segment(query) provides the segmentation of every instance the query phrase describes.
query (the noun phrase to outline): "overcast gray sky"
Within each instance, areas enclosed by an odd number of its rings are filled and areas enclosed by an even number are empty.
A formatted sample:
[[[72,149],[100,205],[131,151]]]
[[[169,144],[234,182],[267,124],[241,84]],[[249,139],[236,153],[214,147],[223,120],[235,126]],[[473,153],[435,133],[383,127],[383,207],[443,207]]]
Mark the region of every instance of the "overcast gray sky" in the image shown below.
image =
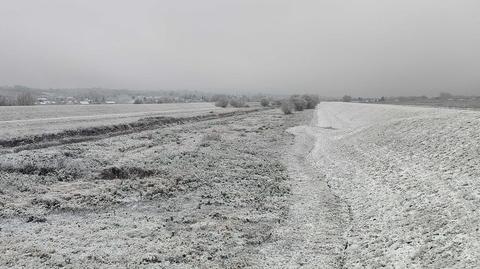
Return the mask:
[[[332,96],[348,93],[352,95],[435,95],[441,91],[468,94],[480,94],[480,0],[474,0],[206,0],[94,0],[0,0],[0,86],[17,84],[35,87],[92,87],[153,89],[241,90],[284,93],[309,91]]]

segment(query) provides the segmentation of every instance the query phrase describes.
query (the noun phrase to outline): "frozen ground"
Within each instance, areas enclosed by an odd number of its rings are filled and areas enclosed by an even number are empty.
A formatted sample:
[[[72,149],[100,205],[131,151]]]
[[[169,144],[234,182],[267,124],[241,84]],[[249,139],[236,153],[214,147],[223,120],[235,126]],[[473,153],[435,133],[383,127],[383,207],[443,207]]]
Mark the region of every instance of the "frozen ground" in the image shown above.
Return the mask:
[[[291,213],[288,222],[298,226],[298,230],[286,230],[295,233],[285,233],[285,228],[278,229],[275,233],[286,248],[279,254],[294,258],[282,262],[287,265],[303,264],[314,269],[320,263],[321,267],[370,268],[384,267],[397,268],[478,268],[480,264],[480,180],[480,113],[460,110],[340,103],[321,103],[316,116],[310,125],[296,127],[290,130],[297,135],[297,151],[304,149],[303,159],[297,157],[298,162],[291,162],[292,170],[303,170],[295,185],[306,188],[292,188],[292,194],[301,196],[292,202],[296,211]],[[327,212],[322,216],[316,216],[311,206],[317,207],[319,212]],[[296,246],[289,251],[285,251],[291,245]],[[317,258],[327,255],[320,262]],[[298,251],[307,253],[299,256]],[[311,254],[313,246],[316,253]]]
[[[342,103],[321,103],[317,110],[285,115],[275,109],[168,124],[147,130],[135,129],[133,133],[95,138],[89,141],[0,153],[0,267],[41,267],[225,268],[478,268],[480,264],[480,181],[480,112],[445,109]]]
[[[266,258],[260,251],[263,243],[269,241],[274,227],[281,225],[288,211],[289,180],[283,158],[293,137],[285,132],[287,128],[304,123],[308,112],[287,116],[275,109],[227,117],[166,125],[159,128],[83,142],[15,152],[3,152],[0,162],[0,267],[48,268],[52,267],[83,268],[236,268],[255,265]]]
[[[53,133],[76,128],[82,128],[116,124],[121,124],[133,122],[145,117],[172,116],[179,117],[201,115],[211,112],[228,112],[238,110],[233,108],[222,108],[216,107],[211,103],[179,103],[175,104],[144,104],[138,105],[134,104],[92,105],[57,105],[10,107],[11,106],[0,107],[0,139],[8,139],[14,137],[49,133]]]

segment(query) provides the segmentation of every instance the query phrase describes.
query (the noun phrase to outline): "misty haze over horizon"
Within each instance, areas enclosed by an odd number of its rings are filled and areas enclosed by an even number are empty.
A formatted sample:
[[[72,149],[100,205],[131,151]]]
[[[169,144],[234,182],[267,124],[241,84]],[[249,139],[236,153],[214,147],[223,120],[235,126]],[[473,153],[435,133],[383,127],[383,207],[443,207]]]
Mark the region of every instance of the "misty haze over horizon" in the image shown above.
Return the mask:
[[[340,96],[344,94],[359,96],[437,95],[442,92],[464,95],[480,95],[480,2],[471,0],[404,0],[326,1],[246,0],[164,1],[144,0],[140,1],[18,0],[4,2],[0,8],[0,85],[24,85],[34,88],[87,88],[94,87],[151,90],[161,89],[165,90],[184,89],[242,94],[255,92],[284,94],[310,92],[325,96]]]

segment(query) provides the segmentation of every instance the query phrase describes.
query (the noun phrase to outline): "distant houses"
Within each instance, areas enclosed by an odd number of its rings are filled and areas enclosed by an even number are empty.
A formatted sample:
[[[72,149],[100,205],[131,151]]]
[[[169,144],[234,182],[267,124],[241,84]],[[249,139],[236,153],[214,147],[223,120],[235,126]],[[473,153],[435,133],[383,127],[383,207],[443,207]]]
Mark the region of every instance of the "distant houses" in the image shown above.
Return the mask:
[[[37,102],[35,103],[42,105],[50,104],[50,100],[49,102],[48,98],[44,97],[39,97],[38,99],[37,97]]]
[[[90,88],[79,88],[43,89],[31,88],[24,86],[10,86],[0,86],[0,106],[27,105],[76,105],[81,104],[85,105],[90,104],[133,104],[137,99],[136,103],[145,104],[176,103],[203,102],[214,102],[214,94],[192,90],[138,90],[116,89]],[[251,98],[256,99],[253,95]]]
[[[193,96],[188,98],[171,96],[130,96],[126,98],[116,100],[115,101],[116,97],[107,99],[106,97],[97,98],[93,98],[85,96],[73,97],[72,96],[66,97],[43,96],[36,98],[35,103],[37,105],[65,104],[73,105],[76,104],[84,105],[97,104],[109,104],[111,105],[119,103],[128,104],[150,104],[173,103],[196,102],[202,102],[209,101],[204,98],[200,98]]]

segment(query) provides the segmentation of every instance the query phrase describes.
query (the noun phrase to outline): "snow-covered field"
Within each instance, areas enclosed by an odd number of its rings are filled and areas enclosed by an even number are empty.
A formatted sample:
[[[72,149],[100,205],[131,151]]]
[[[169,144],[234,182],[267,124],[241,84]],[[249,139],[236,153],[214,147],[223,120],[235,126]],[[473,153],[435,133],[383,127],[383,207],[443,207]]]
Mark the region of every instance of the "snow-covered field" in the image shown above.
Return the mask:
[[[319,242],[317,254],[333,258],[329,263],[332,267],[358,268],[387,267],[404,268],[478,268],[480,264],[480,127],[480,113],[460,110],[343,103],[321,103],[318,108],[316,117],[309,126],[299,126],[290,130],[304,141],[315,144],[301,164],[310,176],[307,180],[325,182],[312,193],[311,189],[293,188],[297,195],[305,194],[310,198],[301,202],[303,210],[312,215],[309,205],[317,205],[324,201],[328,201],[321,210],[329,212],[334,216],[319,223],[306,223],[321,227],[327,225],[333,229],[319,234],[317,229],[303,237],[308,242]],[[330,240],[314,240],[324,239],[326,233],[330,233]]]
[[[90,140],[0,151],[0,266],[38,268],[63,267],[244,268],[480,268],[480,128],[480,112],[448,109],[324,102],[317,109],[284,115],[278,110],[267,110],[210,117],[147,128],[134,128],[128,133],[98,136]]]
[[[302,113],[286,116],[278,110],[264,110],[208,119],[187,121],[119,135],[102,137],[77,143],[61,144],[40,148],[0,152],[0,268],[240,268],[263,262],[265,257],[258,252],[265,241],[270,240],[271,229],[280,223],[287,211],[288,177],[283,157],[292,139],[284,130],[304,121]]]
[[[232,108],[222,108],[216,107],[211,103],[177,103],[175,104],[144,104],[138,105],[134,104],[92,105],[75,105],[17,106],[8,106],[0,107],[0,139],[4,139],[21,136],[60,132],[60,131],[78,128],[83,128],[133,122],[144,117],[167,116],[185,117],[209,113],[210,111],[219,112],[226,112],[236,110]]]

